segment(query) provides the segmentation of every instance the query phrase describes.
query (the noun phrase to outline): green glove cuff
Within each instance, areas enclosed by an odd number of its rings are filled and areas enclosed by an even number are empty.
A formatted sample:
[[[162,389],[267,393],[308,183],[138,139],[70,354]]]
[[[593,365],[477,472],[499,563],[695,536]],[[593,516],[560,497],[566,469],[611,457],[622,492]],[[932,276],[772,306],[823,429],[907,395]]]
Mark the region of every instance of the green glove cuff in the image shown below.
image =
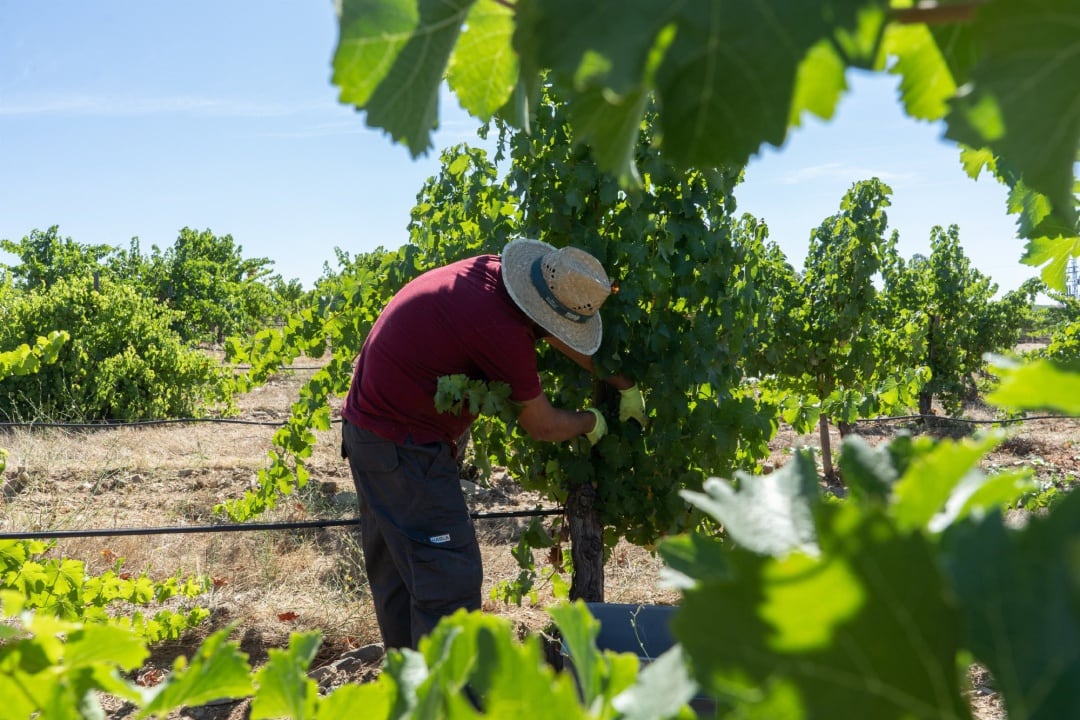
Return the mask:
[[[607,432],[607,422],[599,410],[591,407],[585,411],[592,413],[596,419],[593,429],[585,434],[591,445],[595,445]]]
[[[619,410],[619,419],[621,423],[631,419],[636,420],[643,428],[645,424],[645,405],[643,396],[639,387],[635,384],[630,387],[619,391],[620,395]]]

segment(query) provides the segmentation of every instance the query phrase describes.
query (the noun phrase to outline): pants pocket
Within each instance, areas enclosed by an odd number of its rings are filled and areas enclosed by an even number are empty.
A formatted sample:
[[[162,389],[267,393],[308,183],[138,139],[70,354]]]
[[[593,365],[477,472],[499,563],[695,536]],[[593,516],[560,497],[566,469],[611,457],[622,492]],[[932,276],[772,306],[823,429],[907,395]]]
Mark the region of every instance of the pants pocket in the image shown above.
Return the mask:
[[[412,585],[415,603],[418,607],[446,615],[459,608],[478,610],[481,604],[481,589],[483,578],[482,562],[474,531],[469,525],[444,534],[434,534],[429,538],[412,540]]]

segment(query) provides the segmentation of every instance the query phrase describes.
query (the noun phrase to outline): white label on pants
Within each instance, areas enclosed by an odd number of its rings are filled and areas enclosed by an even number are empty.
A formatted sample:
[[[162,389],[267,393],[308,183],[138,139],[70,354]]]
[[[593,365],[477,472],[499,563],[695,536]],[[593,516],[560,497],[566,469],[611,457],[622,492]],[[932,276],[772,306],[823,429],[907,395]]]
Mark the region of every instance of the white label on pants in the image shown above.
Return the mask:
[[[441,544],[449,542],[451,540],[451,536],[448,534],[444,534],[440,535],[429,537],[429,541],[434,544]]]

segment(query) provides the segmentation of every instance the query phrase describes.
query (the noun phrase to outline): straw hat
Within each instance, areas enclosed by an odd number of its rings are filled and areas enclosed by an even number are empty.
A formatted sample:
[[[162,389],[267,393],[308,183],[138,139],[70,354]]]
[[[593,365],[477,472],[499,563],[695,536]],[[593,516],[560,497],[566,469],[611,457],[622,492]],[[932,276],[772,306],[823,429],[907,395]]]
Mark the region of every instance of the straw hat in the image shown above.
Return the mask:
[[[574,247],[557,248],[538,240],[518,239],[507,244],[502,251],[502,271],[504,282],[511,297],[524,313],[546,330],[572,348],[586,355],[594,354],[601,343],[602,329],[599,308],[611,292],[611,282],[599,261],[589,253]]]

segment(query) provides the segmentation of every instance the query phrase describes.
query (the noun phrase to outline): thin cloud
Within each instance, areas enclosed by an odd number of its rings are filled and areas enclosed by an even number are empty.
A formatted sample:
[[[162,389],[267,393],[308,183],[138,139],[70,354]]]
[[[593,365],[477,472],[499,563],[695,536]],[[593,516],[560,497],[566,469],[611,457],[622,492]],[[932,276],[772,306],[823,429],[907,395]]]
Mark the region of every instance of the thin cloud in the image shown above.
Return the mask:
[[[912,173],[903,173],[850,165],[835,162],[805,167],[784,174],[780,181],[785,184],[796,184],[827,179],[850,181],[866,179],[876,177],[886,182],[897,183],[911,180],[917,177]]]
[[[364,135],[381,132],[381,130],[366,125],[362,116],[358,115],[352,119],[344,121],[339,121],[320,123],[287,130],[259,132],[256,136],[271,138],[311,138],[354,135]]]
[[[251,102],[242,100],[222,99],[194,96],[178,96],[151,98],[126,98],[85,95],[68,95],[56,97],[24,100],[12,102],[0,98],[0,117],[38,116],[59,117],[67,116],[84,117],[134,117],[160,115],[185,115],[201,117],[279,117],[307,111],[316,106],[305,106]]]

